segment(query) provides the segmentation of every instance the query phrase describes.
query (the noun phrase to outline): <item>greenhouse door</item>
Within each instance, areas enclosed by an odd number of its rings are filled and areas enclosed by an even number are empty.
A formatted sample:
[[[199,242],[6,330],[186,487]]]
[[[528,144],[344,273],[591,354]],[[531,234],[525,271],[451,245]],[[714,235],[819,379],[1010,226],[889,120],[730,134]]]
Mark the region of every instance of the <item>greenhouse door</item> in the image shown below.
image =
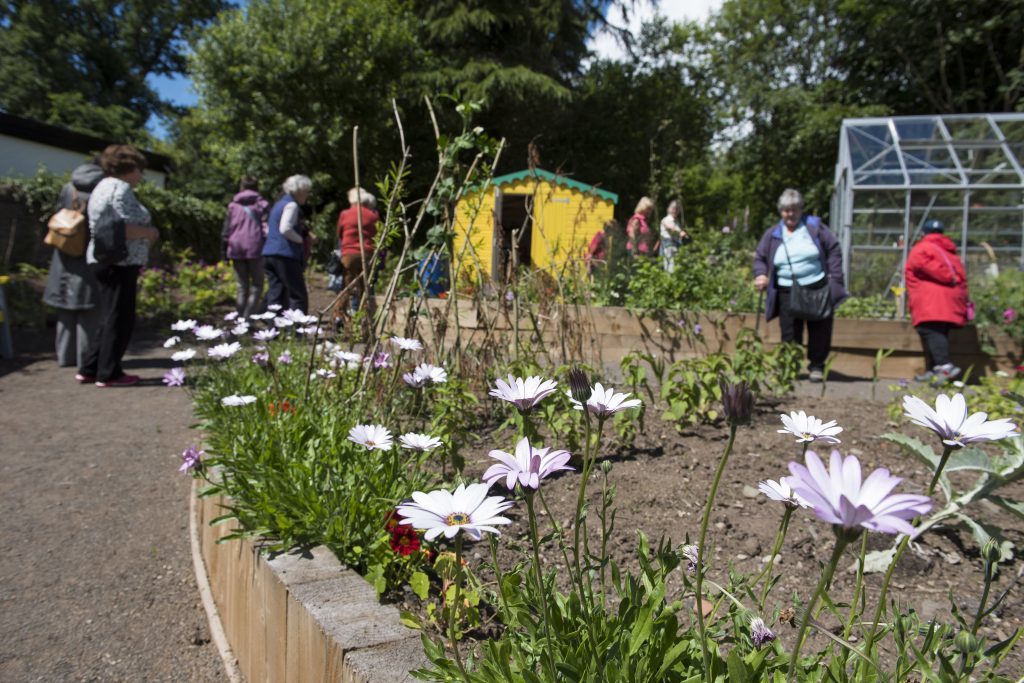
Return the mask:
[[[531,195],[499,193],[496,193],[495,210],[495,220],[492,261],[492,278],[499,282],[508,282],[517,267],[530,265],[531,241]]]

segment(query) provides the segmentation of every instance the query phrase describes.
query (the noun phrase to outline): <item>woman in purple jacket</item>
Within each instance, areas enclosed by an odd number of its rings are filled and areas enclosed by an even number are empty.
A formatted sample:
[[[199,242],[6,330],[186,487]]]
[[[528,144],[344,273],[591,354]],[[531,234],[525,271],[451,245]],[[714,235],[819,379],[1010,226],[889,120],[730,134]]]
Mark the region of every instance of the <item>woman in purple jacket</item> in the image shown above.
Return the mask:
[[[238,313],[247,317],[258,312],[261,306],[264,275],[262,251],[267,233],[267,212],[269,204],[257,191],[258,183],[254,178],[246,177],[241,180],[240,189],[228,206],[222,238],[225,258],[231,259],[238,284],[236,307]]]
[[[767,290],[765,313],[766,322],[779,316],[782,341],[802,344],[805,324],[808,332],[807,351],[810,382],[821,382],[826,361],[831,350],[831,340],[834,315],[822,320],[804,320],[790,315],[788,303],[794,279],[802,288],[815,289],[828,286],[833,309],[849,296],[844,285],[841,248],[835,236],[817,216],[803,215],[803,196],[795,189],[786,189],[779,198],[778,207],[782,220],[765,232],[757,248],[753,264],[754,286],[759,290]]]

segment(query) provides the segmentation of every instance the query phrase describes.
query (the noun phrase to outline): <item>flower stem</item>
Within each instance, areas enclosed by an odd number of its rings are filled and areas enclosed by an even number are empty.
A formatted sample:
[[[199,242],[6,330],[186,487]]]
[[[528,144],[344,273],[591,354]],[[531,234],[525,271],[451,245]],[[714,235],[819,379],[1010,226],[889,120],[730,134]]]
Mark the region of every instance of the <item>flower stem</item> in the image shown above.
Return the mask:
[[[702,579],[704,571],[704,559],[706,535],[714,500],[725,466],[733,447],[737,429],[736,424],[730,424],[728,441],[723,454],[719,462],[708,496],[701,524],[701,529],[698,544],[698,557],[696,573],[696,607],[700,637],[704,672],[708,683],[713,680],[711,668],[711,657],[707,644],[706,631],[703,613]]]
[[[449,633],[450,645],[453,651],[456,663],[465,681],[469,683],[470,679],[462,660],[457,640],[457,635],[461,601],[460,593],[462,580],[462,533],[456,535],[455,542],[455,588],[451,613],[449,621]]]
[[[775,560],[787,534],[789,522],[795,506],[786,503],[785,509],[775,541],[769,561],[764,571],[755,580],[754,586],[764,575],[765,581],[762,591],[762,594],[758,603],[758,613],[763,612],[765,602],[767,598],[771,585],[772,571]]]
[[[539,551],[539,534],[536,513],[534,507],[534,491],[525,491],[525,497],[528,513],[531,543],[533,552],[533,559],[535,580],[541,607],[545,636],[550,642],[551,636],[550,621]],[[544,653],[548,671],[549,680],[554,681],[556,673],[551,653],[550,645],[542,648]]]
[[[887,591],[897,564],[909,543],[910,537],[904,536],[901,541],[886,572],[880,591],[878,601],[872,623],[865,640],[863,653],[869,661],[871,657],[871,651],[876,639],[878,626],[885,607]],[[928,489],[928,495],[931,496],[946,463],[954,448],[953,446],[946,445]]]
[[[995,563],[986,558],[984,572],[985,574],[983,592],[979,604],[978,609],[973,621],[970,631],[975,636],[982,620],[986,613],[985,609],[990,591],[994,573],[993,570]]]
[[[823,570],[818,583],[807,606],[801,622],[793,652],[791,656],[790,665],[787,680],[796,681],[796,671],[799,664],[799,658],[806,632],[812,618],[814,610],[822,594],[830,583],[839,560],[848,542],[844,537],[842,529],[837,531],[836,538],[836,543],[830,560]]]
[[[862,540],[858,558],[858,567],[856,579],[854,595],[851,601],[851,607],[844,630],[843,637],[844,641],[848,640],[852,629],[855,617],[863,614],[864,604],[858,608],[858,602],[863,600],[863,594],[864,564],[867,545],[867,535],[865,532],[862,536]]]

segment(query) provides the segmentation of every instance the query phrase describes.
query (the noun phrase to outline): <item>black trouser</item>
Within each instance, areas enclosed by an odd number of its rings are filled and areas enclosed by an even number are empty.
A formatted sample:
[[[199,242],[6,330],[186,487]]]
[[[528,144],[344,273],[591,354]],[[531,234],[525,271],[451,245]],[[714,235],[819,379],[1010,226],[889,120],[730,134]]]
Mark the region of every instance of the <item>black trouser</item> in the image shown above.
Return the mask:
[[[930,370],[937,366],[951,363],[949,349],[948,334],[953,325],[946,322],[922,322],[915,327],[921,339],[926,361],[926,369]]]
[[[120,363],[128,347],[134,328],[136,316],[137,280],[140,268],[136,266],[121,266],[113,265],[98,268],[95,272],[98,285],[100,320],[97,333],[86,354],[82,365],[79,369],[80,374],[96,378],[100,381],[114,380],[125,374]]]
[[[782,341],[803,344],[804,326],[807,328],[808,340],[806,345],[808,362],[811,369],[823,370],[831,349],[831,341],[834,316],[830,316],[824,320],[812,321],[794,318],[788,315],[790,288],[779,288],[777,304],[779,312],[780,327]],[[824,278],[821,285],[814,283],[809,288],[814,289],[820,286],[828,286],[828,278]]]
[[[300,260],[278,256],[267,256],[263,259],[268,282],[267,305],[279,305],[287,309],[296,309],[306,313],[308,309],[308,295],[304,278],[303,265]]]

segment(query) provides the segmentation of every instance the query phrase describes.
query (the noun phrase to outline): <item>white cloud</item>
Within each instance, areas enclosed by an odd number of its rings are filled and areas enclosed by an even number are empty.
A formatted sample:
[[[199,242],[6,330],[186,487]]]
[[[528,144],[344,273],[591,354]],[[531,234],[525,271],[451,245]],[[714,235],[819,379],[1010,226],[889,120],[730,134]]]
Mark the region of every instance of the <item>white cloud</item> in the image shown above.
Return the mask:
[[[674,21],[694,20],[703,21],[720,8],[723,0],[662,0],[656,9],[649,3],[639,4],[631,14],[628,28],[633,35],[637,37],[641,25],[658,15]],[[619,59],[626,57],[625,53],[612,35],[606,31],[602,31],[593,38],[589,45],[598,58]],[[613,11],[608,18],[615,25],[621,24],[622,17]]]

